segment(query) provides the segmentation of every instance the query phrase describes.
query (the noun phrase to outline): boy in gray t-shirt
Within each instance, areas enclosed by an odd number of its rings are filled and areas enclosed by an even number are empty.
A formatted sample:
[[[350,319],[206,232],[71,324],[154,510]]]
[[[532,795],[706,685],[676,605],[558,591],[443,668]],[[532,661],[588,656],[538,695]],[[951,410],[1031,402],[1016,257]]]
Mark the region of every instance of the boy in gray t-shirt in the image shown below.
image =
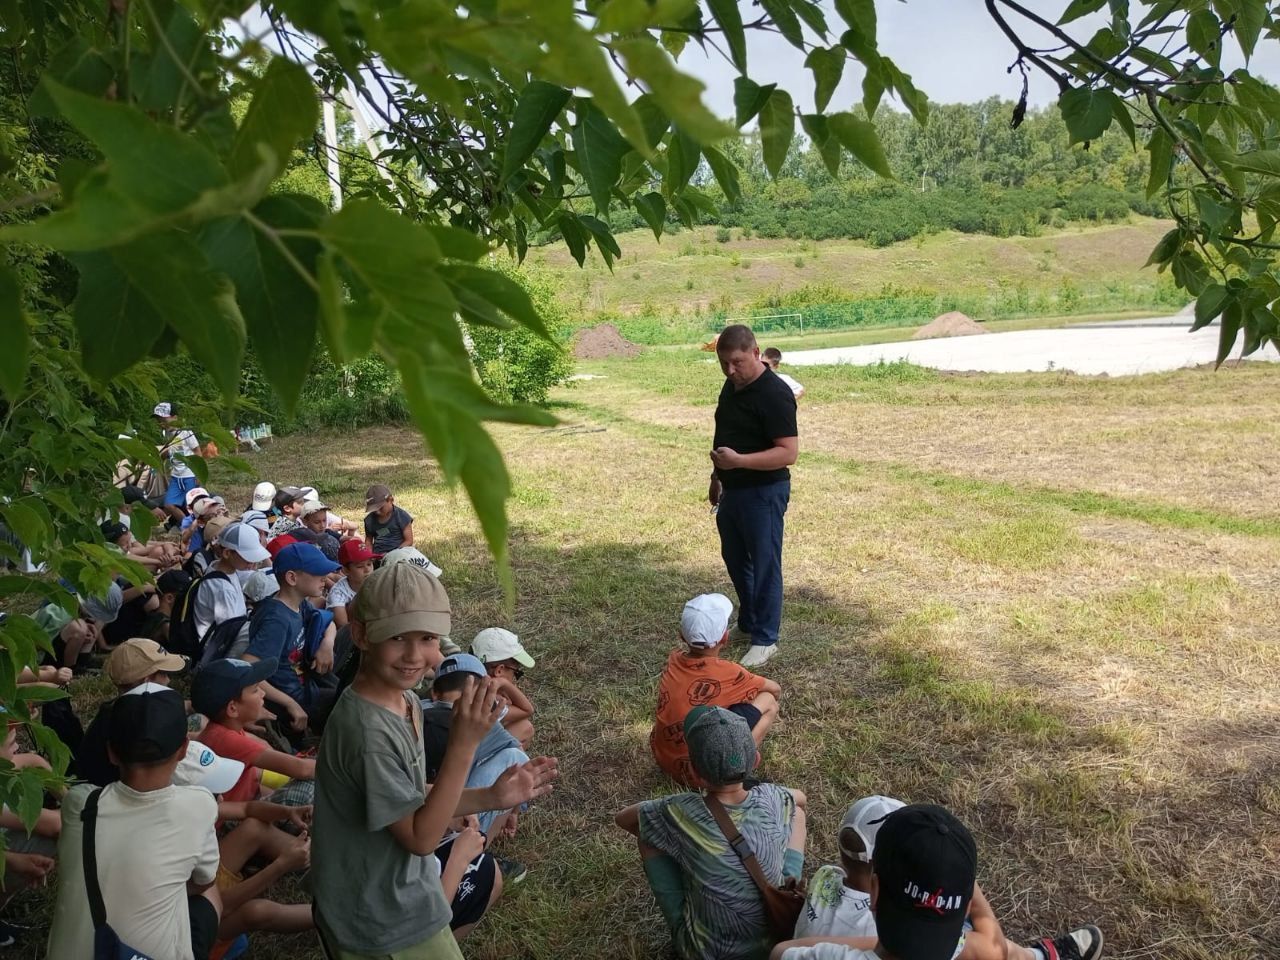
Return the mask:
[[[318,756],[310,886],[315,900],[318,931],[328,955],[337,960],[357,960],[393,954],[423,960],[462,958],[449,927],[451,909],[441,887],[440,872],[433,853],[451,818],[490,809],[505,809],[548,793],[557,773],[554,758],[540,758],[510,769],[489,788],[462,789],[477,746],[496,720],[500,709],[491,680],[471,685],[455,705],[446,754],[433,787],[427,793],[421,707],[411,690],[442,660],[438,637],[450,633],[450,600],[437,579],[416,565],[396,564],[371,574],[354,603],[351,626],[352,640],[362,653],[358,675],[331,712]]]

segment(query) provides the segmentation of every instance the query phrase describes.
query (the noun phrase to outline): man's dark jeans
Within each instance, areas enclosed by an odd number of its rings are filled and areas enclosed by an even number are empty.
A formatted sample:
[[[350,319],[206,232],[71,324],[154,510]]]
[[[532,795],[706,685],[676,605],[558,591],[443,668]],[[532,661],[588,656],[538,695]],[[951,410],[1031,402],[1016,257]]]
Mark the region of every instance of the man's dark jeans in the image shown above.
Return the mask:
[[[771,645],[777,642],[783,602],[782,549],[785,515],[789,501],[790,480],[783,480],[760,486],[723,490],[717,514],[723,559],[739,598],[738,628],[751,634],[754,645]]]

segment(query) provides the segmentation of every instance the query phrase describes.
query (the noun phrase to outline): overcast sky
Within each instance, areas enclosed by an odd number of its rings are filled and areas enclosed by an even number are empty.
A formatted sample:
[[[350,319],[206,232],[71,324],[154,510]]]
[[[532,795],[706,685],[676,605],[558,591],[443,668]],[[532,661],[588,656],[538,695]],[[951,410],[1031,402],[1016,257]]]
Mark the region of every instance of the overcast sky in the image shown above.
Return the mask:
[[[994,95],[1014,101],[1020,93],[1021,75],[1006,73],[1016,56],[1012,45],[988,14],[982,0],[877,0],[879,46],[935,103],[974,102]],[[778,35],[754,32],[749,39],[748,72],[758,82],[777,82],[795,97],[802,110],[812,111],[812,73],[803,67],[804,56]],[[712,50],[705,54],[692,42],[679,60],[682,67],[700,77],[707,85],[706,102],[720,116],[732,116],[734,67]],[[1261,39],[1250,64],[1254,74],[1280,84],[1280,43]],[[863,70],[851,61],[828,110],[847,109],[860,101]],[[1037,106],[1056,101],[1057,87],[1047,76],[1032,68],[1029,101]],[[1057,21],[1068,0],[1022,0],[1023,5],[1051,21]],[[1097,13],[1068,25],[1071,35],[1086,41],[1108,18]],[[1033,25],[1019,34],[1034,46],[1049,46],[1044,33]],[[844,28],[830,0],[821,0],[836,37]],[[1243,62],[1238,50],[1228,50],[1223,64],[1229,72]],[[1017,29],[1016,16],[1009,16],[1010,23]],[[1130,20],[1135,24],[1142,18],[1136,14]]]

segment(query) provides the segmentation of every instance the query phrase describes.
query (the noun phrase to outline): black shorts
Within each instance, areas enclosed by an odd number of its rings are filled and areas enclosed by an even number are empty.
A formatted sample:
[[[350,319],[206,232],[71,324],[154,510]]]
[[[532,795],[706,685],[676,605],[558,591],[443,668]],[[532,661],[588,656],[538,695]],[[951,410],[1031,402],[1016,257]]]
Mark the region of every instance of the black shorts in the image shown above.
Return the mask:
[[[460,881],[451,905],[452,909],[451,930],[477,923],[483,916],[488,906],[495,882],[496,864],[493,855],[483,852],[473,860]],[[453,842],[452,838],[436,849],[435,853],[440,862],[442,871],[447,864]]]
[[[738,703],[727,708],[728,711],[741,717],[746,721],[751,729],[755,728],[761,719],[762,715],[760,709],[749,703]]]
[[[195,960],[207,960],[217,936],[219,921],[217,911],[210,900],[202,896],[188,897],[192,949]]]

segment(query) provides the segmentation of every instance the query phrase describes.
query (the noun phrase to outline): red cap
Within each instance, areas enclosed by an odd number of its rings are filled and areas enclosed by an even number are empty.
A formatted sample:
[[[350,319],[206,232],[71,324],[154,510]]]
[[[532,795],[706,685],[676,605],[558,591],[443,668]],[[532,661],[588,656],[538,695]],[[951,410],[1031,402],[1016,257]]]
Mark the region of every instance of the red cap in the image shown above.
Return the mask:
[[[299,542],[296,538],[288,534],[281,534],[268,541],[266,547],[273,560],[277,554],[287,546]]]
[[[371,551],[362,540],[350,539],[342,543],[338,552],[338,562],[344,566],[374,560],[382,556]]]

